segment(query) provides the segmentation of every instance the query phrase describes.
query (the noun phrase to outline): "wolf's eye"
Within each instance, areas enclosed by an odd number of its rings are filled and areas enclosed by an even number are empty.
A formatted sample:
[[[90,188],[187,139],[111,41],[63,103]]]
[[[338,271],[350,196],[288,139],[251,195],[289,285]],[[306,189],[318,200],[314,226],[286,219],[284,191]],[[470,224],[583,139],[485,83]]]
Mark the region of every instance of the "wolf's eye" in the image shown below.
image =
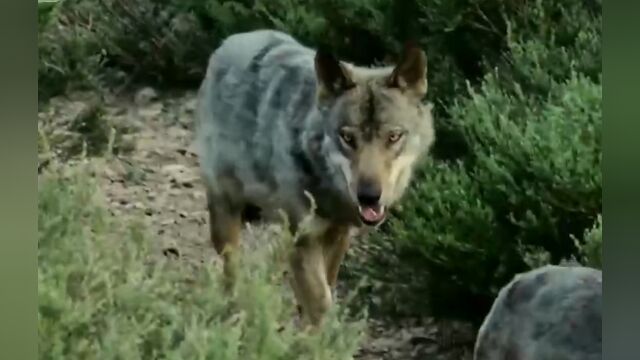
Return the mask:
[[[352,133],[348,131],[342,130],[341,130],[339,134],[343,142],[350,147],[354,148],[355,146],[355,139]]]
[[[396,132],[391,132],[388,137],[388,140],[391,144],[395,143],[401,139],[403,135],[403,133],[399,131],[394,131]]]

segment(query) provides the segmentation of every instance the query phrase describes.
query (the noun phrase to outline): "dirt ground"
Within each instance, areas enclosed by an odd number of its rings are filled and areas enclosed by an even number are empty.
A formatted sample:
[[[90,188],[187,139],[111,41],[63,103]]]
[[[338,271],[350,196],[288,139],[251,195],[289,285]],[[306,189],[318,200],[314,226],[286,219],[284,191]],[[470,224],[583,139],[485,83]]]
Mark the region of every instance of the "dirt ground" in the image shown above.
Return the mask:
[[[81,93],[54,99],[39,113],[39,128],[50,136],[53,147],[69,151],[77,146],[78,136],[68,129],[79,122],[97,107],[103,112],[100,118],[116,129],[115,149],[122,150],[109,161],[100,177],[102,188],[108,199],[110,211],[117,216],[142,216],[154,236],[157,254],[181,256],[196,260],[203,260],[218,257],[209,242],[205,195],[199,175],[198,160],[193,144],[192,122],[195,105],[195,92],[160,94],[150,88],[143,88],[134,94],[118,97],[93,93]],[[473,340],[470,330],[464,324],[438,323],[429,318],[394,321],[371,319],[369,337],[355,358],[362,360],[409,360],[413,359],[460,360],[471,359],[470,350]],[[254,237],[245,232],[242,243],[250,246]],[[41,158],[38,166],[46,166],[47,158]]]

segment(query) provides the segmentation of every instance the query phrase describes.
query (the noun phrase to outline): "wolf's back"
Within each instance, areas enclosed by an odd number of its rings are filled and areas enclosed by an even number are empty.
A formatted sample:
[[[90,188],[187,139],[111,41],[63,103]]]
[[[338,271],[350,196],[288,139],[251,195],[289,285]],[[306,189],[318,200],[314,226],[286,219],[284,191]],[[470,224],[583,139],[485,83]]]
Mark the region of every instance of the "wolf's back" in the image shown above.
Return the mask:
[[[286,33],[270,30],[258,30],[256,31],[235,34],[227,37],[213,53],[209,62],[209,67],[218,68],[236,68],[239,70],[246,70],[250,64],[251,60],[261,53],[265,54],[279,45],[288,44],[294,46],[300,46],[295,39]],[[212,61],[215,57],[215,62]]]
[[[232,35],[224,40],[210,57],[206,76],[200,88],[196,124],[200,161],[205,175],[211,186],[219,173],[232,171],[245,185],[261,187],[266,180],[283,185],[288,182],[294,166],[289,156],[291,148],[296,146],[294,133],[303,126],[304,120],[314,105],[315,80],[313,66],[314,51],[302,45],[285,33],[269,30],[260,30]]]
[[[271,30],[259,30],[255,31],[235,34],[225,39],[210,57],[206,74],[200,90],[200,98],[199,121],[209,122],[214,121],[223,127],[225,121],[231,122],[235,126],[244,125],[243,131],[251,129],[265,117],[272,121],[294,106],[310,104],[293,103],[292,99],[303,92],[306,100],[313,99],[309,95],[314,86],[313,67],[314,51],[299,43],[288,34]]]

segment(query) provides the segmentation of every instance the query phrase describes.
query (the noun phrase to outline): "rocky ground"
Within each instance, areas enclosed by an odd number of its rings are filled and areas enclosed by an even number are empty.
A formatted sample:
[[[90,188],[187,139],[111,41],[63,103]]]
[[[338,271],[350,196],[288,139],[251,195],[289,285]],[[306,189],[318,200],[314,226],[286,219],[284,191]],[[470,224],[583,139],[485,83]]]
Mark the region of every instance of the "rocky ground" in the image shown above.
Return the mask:
[[[39,129],[49,143],[41,143],[39,153],[46,154],[43,148],[49,146],[58,158],[65,160],[84,151],[91,155],[100,155],[111,148],[114,155],[110,157],[100,177],[102,188],[108,198],[110,211],[118,217],[137,216],[144,218],[155,239],[157,255],[185,257],[196,261],[217,257],[209,242],[205,196],[199,175],[198,160],[193,147],[192,122],[195,105],[195,93],[161,94],[150,88],[144,88],[132,95],[119,96],[91,93],[80,93],[53,99],[41,109],[39,116]],[[371,319],[369,338],[355,358],[365,360],[391,360],[431,359],[438,360],[471,359],[470,348],[473,342],[471,331],[463,324],[441,324],[427,318],[396,321]],[[251,246],[252,234],[260,228],[245,232],[243,242]],[[50,155],[40,155],[39,168],[47,165]],[[107,135],[112,127],[116,136],[110,140]],[[83,139],[88,144],[83,149]]]

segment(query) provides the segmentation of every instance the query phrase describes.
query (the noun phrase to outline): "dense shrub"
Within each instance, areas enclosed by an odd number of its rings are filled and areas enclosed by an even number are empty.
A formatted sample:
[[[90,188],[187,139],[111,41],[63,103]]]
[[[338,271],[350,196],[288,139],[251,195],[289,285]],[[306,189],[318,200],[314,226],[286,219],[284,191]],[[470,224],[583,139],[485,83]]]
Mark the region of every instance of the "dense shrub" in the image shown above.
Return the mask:
[[[47,17],[41,17],[39,81],[42,99],[65,90],[65,86],[95,85],[97,81],[88,74],[106,76],[106,69],[115,69],[127,75],[115,78],[117,84],[125,80],[142,81],[171,86],[184,85],[195,86],[201,81],[209,54],[223,38],[233,33],[261,28],[272,28],[289,32],[310,46],[327,46],[343,58],[363,64],[375,64],[394,57],[405,40],[414,39],[428,51],[431,88],[440,103],[449,101],[464,84],[465,80],[479,79],[484,73],[483,61],[495,62],[505,45],[507,27],[503,14],[520,19],[520,2],[462,0],[458,1],[440,0],[350,0],[346,1],[326,0],[135,0],[65,0]]]
[[[164,82],[180,85],[201,76],[204,58],[210,49],[211,34],[207,33],[190,10],[190,1],[155,1],[147,0],[135,1],[113,0],[62,0],[39,33],[39,94],[42,100],[70,89],[110,86],[125,86],[136,80]]]
[[[39,351],[41,359],[110,358],[131,359],[253,359],[258,360],[283,359],[349,359],[357,348],[363,324],[342,319],[342,312],[335,311],[330,314],[326,327],[316,334],[301,332],[293,323],[296,311],[290,295],[283,289],[281,262],[267,250],[249,256],[239,278],[239,284],[233,295],[225,295],[218,270],[212,266],[182,263],[177,260],[164,261],[153,257],[143,227],[136,222],[113,218],[102,205],[99,193],[89,175],[93,169],[81,167],[75,170],[53,167],[39,182],[38,294],[39,298],[38,317]]]
[[[501,66],[487,75],[480,87],[469,89],[469,96],[455,101],[449,109],[451,129],[459,133],[468,151],[459,161],[427,163],[401,209],[390,223],[382,241],[396,242],[399,257],[412,264],[413,271],[422,271],[426,279],[431,310],[442,315],[455,315],[480,320],[499,289],[507,283],[515,273],[527,270],[529,266],[525,260],[529,254],[544,252],[551,263],[582,257],[581,248],[574,243],[573,238],[583,239],[584,230],[592,227],[602,210],[601,136],[602,126],[601,102],[602,90],[598,57],[600,53],[600,17],[584,7],[572,6],[561,13],[571,10],[572,19],[581,21],[582,29],[573,23],[566,28],[548,29],[545,35],[514,29],[510,50]],[[552,16],[536,5],[540,20]],[[574,38],[562,38],[570,32]]]
[[[78,7],[66,6],[67,1],[58,3],[39,3],[39,21],[38,44],[39,59],[38,66],[38,96],[41,103],[50,97],[64,92],[69,88],[83,88],[99,86],[101,75],[102,55],[94,34],[84,25],[88,20],[80,16]]]

